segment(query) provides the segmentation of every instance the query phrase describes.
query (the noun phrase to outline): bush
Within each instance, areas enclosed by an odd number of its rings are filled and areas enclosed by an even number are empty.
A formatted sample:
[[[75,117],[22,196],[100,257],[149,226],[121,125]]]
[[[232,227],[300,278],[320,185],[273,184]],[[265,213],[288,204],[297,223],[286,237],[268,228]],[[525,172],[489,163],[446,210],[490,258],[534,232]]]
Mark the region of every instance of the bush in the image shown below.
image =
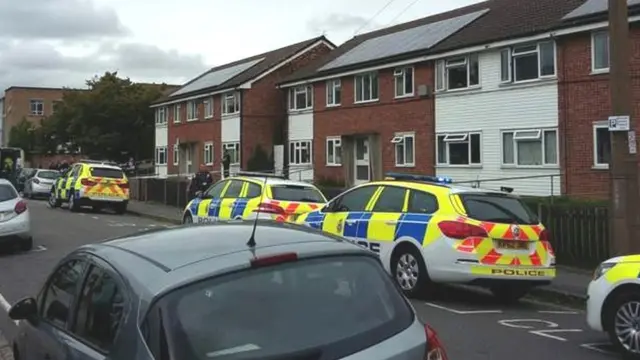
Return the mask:
[[[255,172],[264,172],[273,171],[274,165],[272,157],[258,144],[254,149],[253,153],[251,157],[247,163],[247,170]]]

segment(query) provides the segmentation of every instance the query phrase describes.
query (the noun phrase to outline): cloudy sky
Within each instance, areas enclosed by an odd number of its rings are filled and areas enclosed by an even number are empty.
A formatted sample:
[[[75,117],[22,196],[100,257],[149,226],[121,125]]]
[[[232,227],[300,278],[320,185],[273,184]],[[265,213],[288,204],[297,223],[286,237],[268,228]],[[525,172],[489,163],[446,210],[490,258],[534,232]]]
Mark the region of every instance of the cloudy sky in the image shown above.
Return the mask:
[[[106,71],[116,71],[137,81],[181,84],[209,67],[226,63],[323,34],[338,45],[349,39],[356,33],[361,33],[478,2],[473,0],[309,0],[302,2],[298,0],[87,0],[0,0],[0,96],[8,86],[81,87],[85,80]]]

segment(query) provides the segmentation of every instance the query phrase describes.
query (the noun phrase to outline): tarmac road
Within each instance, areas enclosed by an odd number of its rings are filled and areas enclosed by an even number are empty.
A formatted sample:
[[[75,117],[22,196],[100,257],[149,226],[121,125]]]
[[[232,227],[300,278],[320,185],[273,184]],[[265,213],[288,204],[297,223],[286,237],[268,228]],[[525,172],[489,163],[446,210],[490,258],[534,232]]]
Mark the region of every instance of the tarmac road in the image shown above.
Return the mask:
[[[498,305],[490,295],[466,289],[444,287],[425,299],[412,299],[419,317],[433,326],[444,343],[451,359],[486,360],[510,360],[516,357],[521,360],[559,359],[596,360],[614,359],[620,357],[607,351],[605,335],[589,331],[586,326],[583,312],[527,302],[508,307]],[[10,340],[16,327],[7,317],[5,307],[24,296],[37,294],[45,278],[61,257],[80,245],[158,227],[170,227],[171,225],[130,215],[121,216],[107,213],[72,213],[65,209],[49,209],[44,201],[29,201],[35,245],[33,251],[26,253],[0,251],[0,331]],[[0,360],[10,359],[6,341],[0,334]]]

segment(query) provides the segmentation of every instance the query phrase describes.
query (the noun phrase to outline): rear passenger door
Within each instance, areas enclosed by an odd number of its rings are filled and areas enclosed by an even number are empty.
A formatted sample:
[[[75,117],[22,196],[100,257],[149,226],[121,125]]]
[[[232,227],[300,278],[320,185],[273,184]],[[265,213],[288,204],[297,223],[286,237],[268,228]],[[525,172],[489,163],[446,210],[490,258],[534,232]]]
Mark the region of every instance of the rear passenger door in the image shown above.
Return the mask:
[[[384,186],[376,192],[375,201],[371,209],[371,216],[367,219],[363,218],[360,222],[360,226],[365,226],[369,229],[367,239],[369,242],[369,246],[372,250],[377,251],[383,255],[390,251],[396,238],[396,229],[402,218],[407,215],[402,213],[406,208],[408,190],[404,188],[396,186]]]
[[[263,190],[262,186],[252,182],[247,181],[244,189],[242,195],[242,201],[245,203],[244,208],[243,217],[247,217],[251,215],[259,206],[261,199]]]
[[[379,186],[373,185],[368,185],[359,187],[340,195],[330,202],[322,211],[325,215],[322,227],[324,231],[356,240],[361,239],[365,239],[367,234],[367,228],[363,226],[361,231],[358,225],[361,219],[370,215],[366,210],[374,194],[375,194]]]
[[[238,218],[238,214],[237,210],[234,210],[236,201],[241,197],[242,192],[244,188],[245,182],[240,180],[231,180],[229,185],[224,192],[222,196],[222,200],[220,204],[221,207],[219,215],[219,220],[226,220]],[[240,217],[243,215],[240,213]]]
[[[402,215],[396,228],[396,240],[405,237],[416,239],[423,247],[427,246],[432,242],[436,240],[440,234],[437,225],[431,219],[439,208],[437,197],[429,192],[416,190],[410,190],[408,195],[406,213]]]
[[[229,184],[229,181],[223,180],[209,187],[204,193],[202,199],[198,198],[192,200],[189,208],[195,222],[199,222],[199,219],[203,219],[214,220],[218,219],[221,207],[221,198],[226,186]]]

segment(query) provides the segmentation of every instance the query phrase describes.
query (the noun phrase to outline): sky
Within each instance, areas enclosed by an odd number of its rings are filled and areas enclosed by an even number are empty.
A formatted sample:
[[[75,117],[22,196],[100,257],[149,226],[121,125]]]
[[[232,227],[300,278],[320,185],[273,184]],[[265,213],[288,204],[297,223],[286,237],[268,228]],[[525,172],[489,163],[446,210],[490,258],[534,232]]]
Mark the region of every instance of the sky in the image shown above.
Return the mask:
[[[130,78],[134,81],[176,84],[182,84],[209,68],[306,40],[323,34],[338,46],[355,35],[478,2],[477,0],[308,0],[303,2],[295,0],[178,0],[0,0],[0,95],[10,86],[65,87],[84,87],[87,80],[108,71],[118,71],[119,75]]]

